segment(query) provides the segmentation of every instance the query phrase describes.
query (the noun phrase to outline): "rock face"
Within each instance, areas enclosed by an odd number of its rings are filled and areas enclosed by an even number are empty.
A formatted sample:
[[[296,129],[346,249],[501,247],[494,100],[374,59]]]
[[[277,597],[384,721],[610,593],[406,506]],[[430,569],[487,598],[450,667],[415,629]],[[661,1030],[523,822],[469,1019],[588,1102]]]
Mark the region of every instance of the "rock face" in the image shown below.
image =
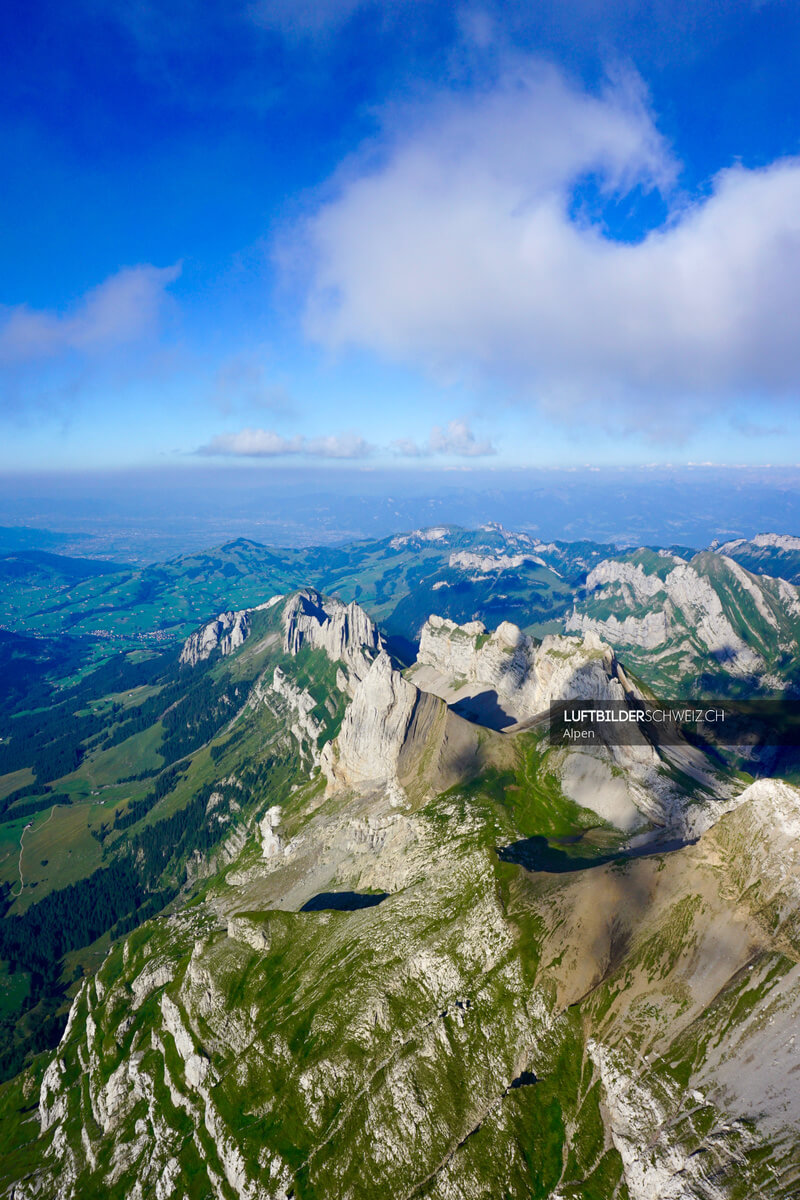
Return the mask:
[[[527,562],[532,562],[541,566],[548,566],[541,557],[531,554],[501,554],[487,555],[464,551],[451,553],[447,564],[452,568],[476,571],[485,574],[517,569]]]
[[[688,564],[680,562],[663,578],[646,574],[641,564],[620,563],[608,560],[594,569],[587,578],[586,593],[611,591],[630,595],[634,605],[646,605],[657,596],[663,608],[640,619],[630,616],[621,622],[613,613],[605,622],[576,614],[567,622],[567,627],[585,632],[592,630],[613,638],[618,643],[626,643],[650,649],[663,645],[676,627],[677,614],[681,613],[681,625],[686,617],[695,635],[710,655],[724,655],[728,670],[739,675],[753,674],[765,669],[765,662],[737,633],[725,613],[719,596],[710,583]]]
[[[351,702],[347,709],[336,745],[338,760],[333,776],[343,781],[354,784],[370,781],[385,782],[396,778],[399,758],[408,733],[415,708],[420,699],[420,692],[393,669],[388,654],[381,652],[356,688]]]
[[[420,692],[392,667],[390,657],[384,652],[378,655],[366,675],[357,685],[342,722],[342,729],[324,761],[324,768],[331,782],[338,785],[385,784],[397,780],[398,765],[416,707],[423,700]]]
[[[623,653],[652,686],[679,686],[682,681],[692,682],[701,676],[724,675],[750,679],[768,688],[782,686],[774,666],[788,655],[796,656],[800,634],[800,593],[785,580],[753,575],[731,558],[719,553],[703,552],[687,562],[666,552],[638,551],[624,559],[607,559],[592,569],[587,578],[584,596],[578,600],[565,625],[569,632],[596,633]]]
[[[795,585],[800,584],[800,538],[789,535],[768,533],[757,535],[750,540],[741,538],[721,544],[712,543],[712,548],[717,553],[735,561],[754,574],[779,577]]]
[[[396,786],[406,784],[418,774],[422,760],[426,759],[426,783],[444,787],[479,758],[477,732],[433,695],[420,690],[393,668],[387,653],[381,652],[357,685],[345,714],[338,738],[323,749],[322,767],[328,778],[331,789],[369,784]]]
[[[800,538],[790,535],[771,534],[758,534],[751,539],[740,538],[721,544],[714,544],[713,548],[717,553],[727,556],[733,556],[735,552],[741,551],[745,548],[762,549],[773,549],[783,551],[800,551]]]
[[[313,696],[308,692],[299,688],[280,667],[276,666],[273,672],[272,691],[285,700],[292,715],[291,731],[301,744],[306,739],[311,745],[315,744],[322,730],[322,725],[311,716],[317,705]]]
[[[383,642],[375,626],[365,611],[355,602],[345,605],[341,601],[323,596],[313,588],[302,590],[290,599],[284,610],[283,617],[285,650],[295,656],[303,646],[323,650],[333,662],[343,662],[358,680],[365,676],[374,658],[383,649]]]
[[[180,663],[194,667],[200,662],[205,661],[218,649],[223,657],[231,654],[242,645],[250,633],[252,613],[271,608],[280,600],[281,596],[274,596],[269,601],[250,609],[223,612],[191,635],[185,642],[180,655]]]
[[[769,547],[784,550],[800,551],[800,538],[789,535],[773,534],[760,534],[755,536],[752,540],[752,544],[757,547]],[[725,553],[724,548],[720,548],[720,552]]]
[[[470,720],[512,733],[559,701],[580,698],[619,706],[643,696],[626,674],[612,650],[591,629],[584,638],[549,635],[539,644],[507,621],[490,635],[479,621],[460,625],[432,615],[423,627],[417,664],[407,674],[417,686],[438,696]],[[599,745],[561,751],[552,765],[565,795],[618,828],[631,833],[650,820],[681,835],[695,835],[725,809],[731,796],[728,787],[711,777],[701,755],[686,743],[658,750],[644,737],[632,732],[626,744]],[[709,791],[708,805],[695,809],[687,805],[671,779],[676,769],[698,780]]]
[[[185,642],[180,657],[180,663],[193,667],[209,658],[213,652],[219,649],[223,656],[228,655],[242,645],[249,633],[249,610],[243,610],[235,612],[230,611],[222,613],[190,636]]]
[[[264,859],[270,859],[282,853],[284,846],[283,837],[277,832],[281,823],[282,813],[281,806],[273,805],[259,824],[261,839],[262,852]]]
[[[611,649],[592,632],[583,638],[548,635],[539,646],[514,624],[505,621],[491,634],[480,621],[463,625],[432,615],[422,628],[417,664],[409,674],[414,681],[451,701],[488,690],[495,696],[502,711],[515,721],[523,721],[542,713],[558,700],[582,697],[622,701],[633,689]]]

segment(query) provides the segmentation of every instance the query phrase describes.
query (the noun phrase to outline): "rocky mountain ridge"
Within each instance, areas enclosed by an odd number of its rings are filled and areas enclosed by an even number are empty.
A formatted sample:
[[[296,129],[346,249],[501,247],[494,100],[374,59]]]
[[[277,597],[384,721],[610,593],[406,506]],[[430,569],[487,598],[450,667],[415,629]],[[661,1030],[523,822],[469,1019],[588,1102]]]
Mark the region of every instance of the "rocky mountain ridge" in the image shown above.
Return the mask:
[[[418,660],[406,673],[411,681],[445,700],[454,710],[478,722],[512,733],[543,719],[553,703],[580,698],[623,707],[644,702],[644,694],[624,670],[611,647],[590,630],[585,636],[548,635],[539,643],[507,621],[490,634],[479,621],[461,626],[432,615],[422,630]],[[553,765],[566,795],[629,833],[649,821],[683,836],[693,836],[711,823],[730,797],[730,785],[714,773],[700,754],[686,742],[657,749],[646,737],[633,734],[622,744],[602,744],[553,754]],[[687,805],[684,797],[671,780],[677,770],[694,778],[708,790],[704,810]]]
[[[422,630],[416,663],[409,673],[410,678],[427,681],[431,691],[436,691],[437,685],[449,689],[451,701],[485,688],[490,690],[506,715],[518,723],[539,715],[559,700],[582,696],[621,701],[634,690],[612,649],[591,630],[584,638],[549,635],[537,643],[512,622],[503,622],[490,634],[482,622],[476,621],[460,625],[431,614]]]
[[[207,661],[217,650],[223,657],[232,653],[242,645],[249,634],[252,613],[265,610],[274,605],[282,597],[276,596],[263,604],[249,609],[223,612],[189,636],[184,643],[179,660],[181,664],[193,667],[199,663]]]
[[[566,621],[567,631],[579,633],[595,632],[626,655],[648,682],[694,685],[704,675],[711,681],[716,676],[750,681],[754,687],[772,690],[786,686],[785,670],[800,649],[800,592],[784,580],[752,575],[732,559],[720,554],[702,553],[688,562],[664,552],[638,551],[624,559],[608,559],[594,567],[586,579],[584,592]]]
[[[354,601],[346,605],[341,600],[324,597],[314,589],[305,588],[299,591],[284,609],[285,650],[295,656],[303,645],[324,651],[331,661],[343,664],[356,680],[360,680],[368,673],[371,664],[384,648],[384,642],[375,625],[361,606]]]
[[[800,538],[788,534],[765,533],[757,535],[751,539],[739,538],[727,541],[723,543],[713,542],[710,548],[716,552],[733,559],[750,572],[760,575],[764,574],[782,578],[795,585],[800,584]]]
[[[346,709],[339,736],[324,747],[321,766],[329,781],[329,791],[350,787],[381,784],[394,788],[394,795],[403,794],[399,789],[416,786],[439,791],[453,785],[467,772],[479,769],[481,740],[476,727],[450,710],[442,700],[410,683],[392,664],[388,655],[383,651],[373,662],[367,674],[360,680]]]

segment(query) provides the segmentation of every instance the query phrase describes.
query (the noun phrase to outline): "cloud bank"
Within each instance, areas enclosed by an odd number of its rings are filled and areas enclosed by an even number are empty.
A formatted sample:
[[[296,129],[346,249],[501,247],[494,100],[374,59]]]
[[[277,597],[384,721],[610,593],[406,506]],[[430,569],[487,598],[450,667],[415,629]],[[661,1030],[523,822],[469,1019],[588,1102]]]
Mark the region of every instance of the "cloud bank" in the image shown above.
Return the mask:
[[[67,313],[33,309],[25,304],[0,310],[0,363],[7,365],[24,364],[75,352],[81,355],[94,356],[151,335],[156,329],[168,286],[180,273],[180,265],[160,268],[145,264],[121,270],[87,293]]]
[[[372,453],[373,447],[359,435],[351,433],[310,438],[300,435],[287,438],[275,432],[256,428],[246,428],[238,432],[217,435],[207,444],[199,448],[197,453],[206,456],[223,456],[265,458],[289,456],[300,456],[333,459],[362,459]]]
[[[403,457],[424,457],[434,455],[442,455],[466,457],[482,457],[496,454],[495,448],[488,439],[477,439],[465,420],[451,420],[446,427],[434,426],[426,443],[420,444],[412,439],[397,439],[392,444],[393,451]]]
[[[655,124],[636,78],[617,78],[596,96],[574,87],[552,67],[517,62],[491,87],[472,94],[443,94],[395,119],[379,144],[351,162],[301,232],[309,278],[304,326],[309,336],[328,347],[357,346],[430,371],[439,378],[501,381],[566,421],[620,422],[658,437],[672,437],[680,421],[760,395],[778,403],[800,388],[800,159],[789,158],[757,170],[734,165],[718,173],[705,196],[690,202],[673,191],[679,169]],[[587,216],[579,201],[589,187],[609,202],[655,188],[671,200],[671,216],[636,242],[613,240],[599,218]]]
[[[362,459],[383,450],[354,432],[318,437],[308,437],[301,435],[286,437],[273,431],[257,428],[246,428],[239,431],[217,435],[195,452],[199,455],[262,458],[297,456],[333,459]],[[405,457],[425,457],[433,455],[456,457],[479,457],[496,454],[495,449],[488,440],[477,439],[465,420],[452,420],[446,427],[434,426],[427,441],[421,444],[409,438],[395,440],[389,448],[395,454]]]

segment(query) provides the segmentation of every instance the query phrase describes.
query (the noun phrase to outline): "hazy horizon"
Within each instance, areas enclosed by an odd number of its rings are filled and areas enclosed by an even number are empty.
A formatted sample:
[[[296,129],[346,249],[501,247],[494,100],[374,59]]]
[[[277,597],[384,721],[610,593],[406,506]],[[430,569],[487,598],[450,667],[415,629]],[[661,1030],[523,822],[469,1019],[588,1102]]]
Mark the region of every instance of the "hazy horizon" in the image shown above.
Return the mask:
[[[587,469],[503,472],[473,469],[466,471],[273,470],[269,472],[220,467],[178,472],[169,469],[0,476],[0,545],[6,552],[26,548],[139,563],[155,561],[243,537],[277,546],[328,544],[388,535],[434,524],[476,526],[490,521],[549,540],[589,540],[624,545],[683,545],[700,550],[712,541],[769,532],[795,534],[800,528],[800,468],[720,468],[699,466],[674,468]]]

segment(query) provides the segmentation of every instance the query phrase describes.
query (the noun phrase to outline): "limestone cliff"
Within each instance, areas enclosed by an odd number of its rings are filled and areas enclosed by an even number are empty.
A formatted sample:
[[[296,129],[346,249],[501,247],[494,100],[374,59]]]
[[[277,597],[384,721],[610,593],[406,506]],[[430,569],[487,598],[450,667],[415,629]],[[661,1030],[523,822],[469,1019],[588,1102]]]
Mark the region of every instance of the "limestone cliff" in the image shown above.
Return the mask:
[[[356,680],[364,678],[375,656],[383,649],[383,641],[376,627],[367,614],[355,601],[347,605],[336,599],[323,596],[313,588],[307,588],[300,591],[289,600],[283,612],[284,646],[287,652],[295,656],[302,646],[323,650],[332,661],[344,663]]]
[[[388,654],[381,652],[356,687],[344,717],[338,738],[323,751],[323,766],[332,787],[372,784],[409,784],[416,781],[430,787],[444,788],[470,771],[479,762],[479,740],[477,730],[448,709],[440,699],[417,688],[394,669]]]
[[[179,663],[193,667],[200,662],[207,660],[217,649],[223,657],[231,654],[243,644],[250,632],[252,614],[272,607],[280,600],[281,596],[275,596],[265,603],[250,609],[223,612],[200,628],[185,641],[180,657]]]
[[[718,553],[736,561],[748,571],[760,576],[778,577],[796,586],[800,583],[800,537],[774,533],[757,534],[750,540],[740,538],[720,544],[716,542],[712,542],[711,549]]]
[[[584,638],[549,635],[539,645],[511,622],[504,622],[491,634],[480,621],[463,625],[432,615],[423,627],[417,663],[409,675],[414,681],[453,702],[488,690],[506,715],[516,721],[524,721],[544,712],[557,700],[584,697],[623,702],[633,689],[611,649],[592,632]]]
[[[432,615],[422,630],[418,661],[406,674],[419,687],[435,694],[472,721],[510,732],[530,726],[532,718],[541,718],[557,701],[582,697],[621,706],[643,698],[640,689],[629,679],[612,649],[591,630],[584,637],[547,635],[540,644],[507,621],[490,634],[480,621],[460,625]],[[648,820],[687,836],[706,828],[727,805],[732,795],[728,784],[714,776],[701,754],[685,742],[658,750],[644,735],[632,731],[626,744],[603,744],[562,751],[552,761],[565,795],[622,830],[633,833]],[[706,790],[707,803],[702,807],[689,806],[673,779],[677,770],[697,780]]]
[[[707,578],[702,577],[693,567],[680,561],[663,578],[645,573],[642,565],[608,560],[595,567],[586,580],[587,594],[608,588],[629,595],[633,606],[646,605],[656,597],[660,598],[661,608],[638,619],[632,615],[621,621],[614,613],[605,621],[574,612],[566,628],[586,632],[591,630],[614,639],[616,643],[636,645],[644,649],[654,649],[667,641],[678,619],[690,625],[696,637],[711,655],[724,653],[729,670],[737,674],[751,674],[764,669],[764,660],[746,644],[724,612],[721,599]],[[736,569],[739,582],[748,578],[731,560],[731,567]]]
[[[641,550],[625,558],[603,560],[588,575],[583,595],[578,598],[565,626],[569,632],[596,633],[616,648],[656,689],[667,687],[674,694],[683,682],[694,687],[698,679],[723,675],[749,681],[767,689],[784,687],[786,662],[800,649],[800,592],[787,581],[753,574],[724,553],[699,553],[689,562],[668,553]]]
[[[193,667],[209,658],[214,651],[219,650],[223,656],[229,654],[242,645],[249,633],[249,610],[221,612],[218,617],[206,624],[188,638],[184,644],[180,657],[180,662]]]

